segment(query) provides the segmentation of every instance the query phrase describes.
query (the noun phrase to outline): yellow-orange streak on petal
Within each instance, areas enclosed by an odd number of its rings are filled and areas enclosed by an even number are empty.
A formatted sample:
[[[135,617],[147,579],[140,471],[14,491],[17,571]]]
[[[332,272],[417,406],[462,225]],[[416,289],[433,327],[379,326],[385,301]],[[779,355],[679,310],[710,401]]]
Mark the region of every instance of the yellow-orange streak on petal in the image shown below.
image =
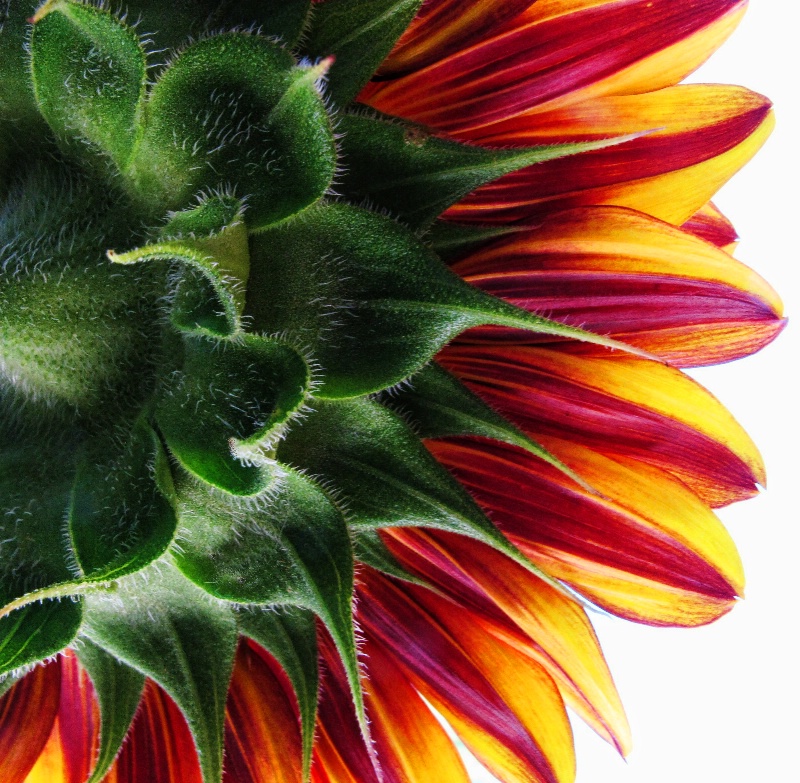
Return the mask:
[[[568,783],[575,778],[575,762],[571,729],[559,690],[551,676],[539,663],[488,633],[479,623],[471,621],[458,606],[427,591],[421,601],[423,606],[432,613],[465,652],[535,739],[550,763],[559,783]],[[454,705],[444,703],[432,692],[427,697],[436,703],[467,743],[467,735],[461,731],[472,732],[472,726],[464,723]]]
[[[432,780],[454,783],[469,783],[470,779],[458,752],[438,721],[395,663],[377,643],[368,647],[368,664],[367,705],[377,752],[388,781],[400,783],[427,783]]]
[[[576,601],[567,597],[503,555],[482,544],[459,536],[397,529],[389,531],[392,536],[414,548],[417,536],[436,548],[459,569],[478,584],[492,600],[519,628],[524,634],[507,633],[507,627],[485,619],[484,624],[487,629],[521,651],[537,660],[552,676],[568,704],[604,738],[626,755],[631,747],[630,729],[623,708],[593,629],[586,614]]]
[[[301,738],[296,709],[284,683],[279,679],[277,663],[267,660],[268,655],[262,651],[255,651],[251,645],[243,643],[239,649],[226,705],[225,741],[226,759],[224,783],[302,783]]]
[[[39,666],[14,685],[0,700],[0,779],[5,783],[19,783],[30,778],[30,772],[43,749],[54,726],[58,708],[60,688],[60,669],[57,663],[51,663],[45,666]],[[43,780],[40,773],[36,773],[39,781]]]

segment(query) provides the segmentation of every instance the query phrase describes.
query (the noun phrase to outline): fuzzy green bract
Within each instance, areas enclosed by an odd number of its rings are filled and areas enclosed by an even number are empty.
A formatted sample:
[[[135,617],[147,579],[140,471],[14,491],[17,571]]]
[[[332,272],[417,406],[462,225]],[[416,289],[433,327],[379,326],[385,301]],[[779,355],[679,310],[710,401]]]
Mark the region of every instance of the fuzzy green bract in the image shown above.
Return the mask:
[[[95,685],[101,716],[100,751],[91,781],[100,781],[120,751],[148,676],[168,692],[188,719],[206,783],[222,781],[224,707],[238,639],[246,635],[274,655],[296,690],[304,737],[302,768],[309,775],[318,686],[316,628],[323,623],[340,652],[365,738],[367,734],[352,612],[356,562],[411,580],[380,538],[380,529],[404,524],[470,535],[526,563],[458,484],[425,450],[419,438],[469,435],[506,441],[548,460],[550,456],[432,363],[438,350],[468,327],[492,324],[608,344],[607,340],[535,316],[472,288],[450,271],[436,252],[475,238],[439,228],[421,235],[446,208],[486,181],[537,161],[582,150],[580,146],[493,152],[435,138],[421,128],[360,109],[353,100],[418,11],[420,1],[333,0],[315,8],[309,0],[128,2],[125,20],[104,4],[77,0],[12,1],[0,26],[0,601],[0,673],[11,677],[72,645]]]

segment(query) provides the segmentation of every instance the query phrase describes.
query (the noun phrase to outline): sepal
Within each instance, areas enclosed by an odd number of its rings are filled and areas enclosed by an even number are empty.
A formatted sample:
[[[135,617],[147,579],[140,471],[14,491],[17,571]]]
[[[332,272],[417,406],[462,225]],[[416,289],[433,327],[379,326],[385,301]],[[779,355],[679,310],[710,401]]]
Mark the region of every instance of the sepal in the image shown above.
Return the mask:
[[[558,337],[572,338],[615,347],[623,347],[605,338],[534,315],[476,290],[447,268],[416,236],[390,219],[356,207],[337,203],[319,205],[283,225],[254,236],[251,243],[251,279],[248,308],[256,329],[267,333],[291,335],[297,343],[305,345],[323,370],[316,396],[327,398],[349,398],[379,391],[402,381],[426,364],[447,342],[468,328],[491,323]]]
[[[343,131],[342,152],[347,164],[338,191],[357,203],[365,199],[397,216],[413,229],[424,228],[451,206],[479,187],[505,175],[542,162],[615,145],[632,137],[582,142],[501,149],[491,149],[435,137],[425,128],[395,118],[357,114],[346,114],[339,119],[338,130]]]
[[[303,50],[316,57],[334,56],[337,63],[330,73],[329,92],[338,105],[345,106],[353,100],[391,50],[394,44],[411,22],[422,4],[422,0],[326,0],[314,9],[306,39],[303,43]]]
[[[292,56],[276,44],[253,34],[223,33],[194,43],[176,57],[152,88],[146,106],[147,121],[127,175],[138,198],[146,204],[158,205],[158,212],[182,208],[199,190],[235,186],[239,196],[248,195],[248,227],[253,230],[284,220],[319,199],[330,187],[338,161],[330,121],[317,87],[328,65],[297,66]]]
[[[129,666],[154,680],[173,698],[187,719],[198,753],[205,783],[220,783],[222,776],[222,748],[225,700],[232,671],[237,639],[236,621],[230,608],[211,601],[206,593],[184,578],[168,560],[162,560],[146,572],[123,580],[112,597],[93,595],[88,597],[82,633],[99,647]]]
[[[241,316],[245,306],[246,286],[249,273],[249,257],[247,229],[243,219],[243,202],[230,196],[213,195],[202,197],[197,206],[172,214],[155,242],[121,253],[109,249],[107,256],[113,263],[126,264],[158,260],[175,261],[184,266],[184,273],[177,284],[170,316],[173,325],[181,331],[222,337],[229,336],[241,330]]]
[[[293,349],[279,341],[248,334],[233,341],[220,341],[198,336],[186,335],[183,340],[183,365],[165,382],[157,404],[156,419],[172,454],[191,473],[223,491],[239,495],[258,495],[271,481],[268,454],[305,402],[311,381],[309,368],[304,359]]]
[[[99,749],[92,773],[86,783],[101,783],[120,751],[143,695],[145,679],[142,673],[118,660],[86,638],[81,638],[75,648],[79,661],[90,677],[99,704],[100,716],[100,730]]]
[[[109,157],[120,171],[125,169],[136,144],[146,85],[146,57],[138,36],[104,9],[73,0],[49,0],[36,11],[30,44],[33,85],[40,111],[58,138],[80,153],[82,142]]]

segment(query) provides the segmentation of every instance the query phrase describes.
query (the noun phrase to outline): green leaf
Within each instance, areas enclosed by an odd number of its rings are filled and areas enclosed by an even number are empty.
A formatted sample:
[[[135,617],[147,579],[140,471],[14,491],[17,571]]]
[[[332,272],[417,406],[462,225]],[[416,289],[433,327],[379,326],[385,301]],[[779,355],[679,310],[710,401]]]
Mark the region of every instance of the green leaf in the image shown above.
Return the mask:
[[[216,0],[217,10],[212,18],[211,27],[218,27],[223,25],[227,27],[256,25],[260,34],[279,38],[281,42],[292,47],[300,37],[308,19],[312,4],[311,0],[227,0],[220,2]]]
[[[272,654],[284,670],[292,683],[299,704],[303,741],[303,771],[305,780],[309,779],[319,692],[319,673],[316,623],[313,613],[301,609],[284,607],[277,610],[240,610],[237,614],[240,632],[252,639]]]
[[[112,263],[127,264],[155,260],[172,260],[185,264],[187,269],[177,288],[171,313],[171,321],[179,330],[215,336],[230,336],[241,329],[240,317],[244,309],[249,266],[248,238],[241,201],[228,196],[207,196],[197,206],[174,214],[160,233],[160,241],[121,253],[109,249],[107,254]]]
[[[120,751],[142,697],[145,680],[144,675],[135,669],[121,662],[85,637],[75,649],[80,662],[89,674],[99,703],[100,713],[100,728],[99,751],[93,771],[86,783],[101,783]]]
[[[176,517],[171,501],[173,493],[169,466],[161,444],[156,434],[143,418],[129,428],[121,428],[113,438],[103,438],[89,444],[80,456],[65,516],[72,554],[82,576],[79,582],[112,580],[144,568],[163,554],[172,542],[176,527]]]
[[[336,56],[336,64],[330,73],[328,90],[338,105],[344,106],[353,100],[391,50],[414,17],[422,4],[422,0],[328,0],[315,7],[307,37],[303,43],[303,50],[315,57]]]
[[[26,47],[30,27],[27,20],[32,16],[41,0],[1,0],[0,5],[0,116],[14,125],[17,133],[40,132],[45,128],[38,111],[31,84],[29,65],[29,56]]]
[[[509,173],[545,161],[616,144],[617,139],[508,149],[490,149],[435,137],[426,129],[398,119],[360,114],[342,115],[337,129],[343,134],[342,151],[347,164],[337,190],[352,201],[368,199],[372,204],[387,209],[413,228],[425,227],[449,207],[480,186]]]
[[[208,600],[207,594],[189,582],[168,561],[161,561],[146,573],[121,580],[119,589],[112,598],[88,595],[82,633],[99,647],[129,666],[156,681],[174,700],[186,718],[196,746],[205,783],[220,783],[222,776],[224,711],[238,637],[235,619],[231,610]]]
[[[176,561],[186,576],[215,597],[243,604],[282,604],[309,609],[319,616],[328,628],[344,661],[362,720],[363,716],[352,615],[353,557],[349,531],[340,511],[314,482],[293,470],[279,468],[272,485],[253,503],[243,505],[234,498],[222,495],[188,476],[179,483],[182,529],[181,548]]]
[[[459,436],[476,436],[504,442],[523,449],[556,467],[586,489],[587,484],[558,458],[488,406],[483,400],[468,389],[456,378],[436,363],[431,363],[411,378],[408,386],[383,396],[382,403],[400,414],[411,423],[420,438],[441,438]]]
[[[261,492],[270,479],[265,465],[270,463],[270,453],[292,419],[303,408],[310,385],[310,371],[304,359],[293,349],[278,341],[247,334],[234,341],[220,341],[186,335],[183,341],[184,354],[182,370],[174,373],[162,391],[156,412],[156,419],[172,453],[188,471],[216,487],[236,495],[254,495]]]
[[[291,55],[275,43],[244,33],[225,33],[199,41],[180,53],[153,87],[146,107],[147,123],[128,174],[141,201],[157,206],[157,213],[182,208],[198,191],[236,187],[236,197],[248,199],[247,221],[251,231],[285,219],[318,200],[330,187],[336,168],[336,150],[330,121],[316,86],[327,66],[297,67]]]
[[[255,327],[263,332],[290,334],[297,344],[308,346],[323,372],[316,395],[326,398],[354,397],[378,391],[404,380],[425,365],[447,342],[470,327],[493,324],[618,347],[616,342],[528,313],[469,285],[449,269],[409,231],[386,217],[344,204],[319,205],[287,223],[251,239],[251,277],[248,306]]]
[[[360,529],[354,532],[354,552],[357,560],[382,572],[408,582],[424,586],[428,586],[426,582],[410,573],[395,557],[380,536],[377,530],[367,529]]]
[[[134,148],[146,81],[145,55],[137,35],[106,10],[72,0],[50,0],[36,12],[31,40],[31,69],[35,93],[41,112],[57,136],[69,141],[87,142],[112,160],[120,171],[126,167]]]
[[[73,641],[80,625],[82,616],[82,606],[80,602],[69,600],[46,600],[29,604],[10,613],[0,617],[0,675],[31,664],[39,662],[59,652]]]

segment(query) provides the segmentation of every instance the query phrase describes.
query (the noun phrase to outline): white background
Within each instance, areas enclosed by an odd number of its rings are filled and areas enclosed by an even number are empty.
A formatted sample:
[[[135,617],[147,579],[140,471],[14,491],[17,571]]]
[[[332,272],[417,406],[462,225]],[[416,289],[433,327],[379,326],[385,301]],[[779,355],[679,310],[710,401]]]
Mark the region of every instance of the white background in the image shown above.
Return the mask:
[[[740,549],[747,575],[746,599],[717,624],[693,630],[650,628],[600,616],[595,623],[633,728],[634,749],[627,763],[583,725],[574,719],[579,783],[800,783],[800,680],[798,676],[800,642],[795,595],[800,574],[800,458],[799,384],[800,336],[800,168],[796,145],[800,145],[800,68],[798,64],[797,9],[788,0],[751,0],[751,7],[736,33],[690,81],[741,84],[769,96],[776,103],[777,129],[760,154],[721,191],[714,201],[733,221],[742,239],[736,256],[760,272],[782,294],[788,314],[796,318],[772,346],[745,360],[692,373],[730,408],[763,451],[769,476],[769,489],[758,498],[720,511]],[[475,782],[491,779],[476,769]]]

